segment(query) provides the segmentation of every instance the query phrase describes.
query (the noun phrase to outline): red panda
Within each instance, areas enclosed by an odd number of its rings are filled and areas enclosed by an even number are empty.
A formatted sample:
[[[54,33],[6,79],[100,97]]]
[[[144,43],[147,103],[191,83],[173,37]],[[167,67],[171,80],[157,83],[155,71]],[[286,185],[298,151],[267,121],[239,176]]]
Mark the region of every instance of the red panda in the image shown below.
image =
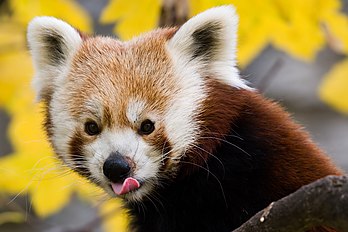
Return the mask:
[[[44,101],[46,118],[44,127],[55,152],[70,168],[102,188],[113,197],[121,197],[131,217],[130,231],[202,231],[232,231],[269,204],[293,192],[302,186],[327,175],[338,175],[343,174],[320,149],[313,143],[306,132],[276,103],[263,97],[240,78],[236,65],[236,34],[238,18],[233,7],[224,6],[208,10],[192,18],[179,28],[161,28],[124,42],[108,37],[83,35],[67,23],[52,17],[38,17],[32,20],[28,27],[28,42],[36,71],[33,83],[39,101]],[[319,227],[316,231],[331,231]]]

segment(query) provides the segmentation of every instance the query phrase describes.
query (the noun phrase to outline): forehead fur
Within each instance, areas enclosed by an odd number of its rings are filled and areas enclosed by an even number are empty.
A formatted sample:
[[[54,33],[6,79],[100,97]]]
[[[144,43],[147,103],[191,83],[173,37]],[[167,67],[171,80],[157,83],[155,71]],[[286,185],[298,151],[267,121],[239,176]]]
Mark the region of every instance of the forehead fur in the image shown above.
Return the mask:
[[[140,100],[146,103],[145,110],[163,112],[165,105],[173,94],[177,85],[174,77],[170,58],[165,49],[165,44],[175,31],[175,29],[161,29],[149,33],[128,42],[123,42],[107,37],[96,37],[86,39],[72,61],[71,70],[68,77],[67,87],[73,96],[73,100],[71,108],[73,114],[80,114],[85,111],[102,105],[106,111],[109,110],[118,114],[109,115],[108,120],[115,121],[111,117],[117,117],[117,121],[122,123],[127,123],[127,105],[131,99],[134,101]],[[90,102],[90,107],[85,106],[89,104]]]

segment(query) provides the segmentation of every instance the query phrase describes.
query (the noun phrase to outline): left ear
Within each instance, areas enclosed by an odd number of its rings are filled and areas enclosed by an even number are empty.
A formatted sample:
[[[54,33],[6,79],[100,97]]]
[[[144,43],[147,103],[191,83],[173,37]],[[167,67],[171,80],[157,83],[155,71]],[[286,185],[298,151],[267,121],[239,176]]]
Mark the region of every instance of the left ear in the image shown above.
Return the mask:
[[[167,47],[174,60],[187,67],[192,67],[201,75],[207,77],[215,78],[225,83],[238,88],[249,88],[239,76],[236,66],[236,51],[237,35],[238,17],[235,12],[235,9],[231,6],[223,6],[210,9],[197,15],[189,20],[182,26],[178,30],[168,42]]]

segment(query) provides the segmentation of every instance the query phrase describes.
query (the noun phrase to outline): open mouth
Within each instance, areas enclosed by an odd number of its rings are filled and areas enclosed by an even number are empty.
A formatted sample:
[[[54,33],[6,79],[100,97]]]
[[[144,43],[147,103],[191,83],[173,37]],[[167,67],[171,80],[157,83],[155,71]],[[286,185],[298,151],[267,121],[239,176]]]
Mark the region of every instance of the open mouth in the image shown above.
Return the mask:
[[[138,180],[135,179],[131,177],[127,177],[123,182],[124,183],[115,183],[111,182],[110,186],[114,193],[119,196],[122,195],[124,195],[128,193],[136,190],[140,188],[141,186],[141,185]]]

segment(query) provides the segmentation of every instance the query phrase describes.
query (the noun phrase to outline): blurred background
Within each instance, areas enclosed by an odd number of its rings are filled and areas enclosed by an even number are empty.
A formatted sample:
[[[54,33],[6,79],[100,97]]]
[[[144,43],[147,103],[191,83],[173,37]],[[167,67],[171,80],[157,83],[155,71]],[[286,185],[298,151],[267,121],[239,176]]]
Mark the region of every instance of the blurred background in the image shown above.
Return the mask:
[[[26,46],[25,34],[27,23],[34,17],[40,15],[49,15],[61,18],[86,33],[114,36],[125,40],[156,27],[182,23],[191,16],[211,7],[226,4],[234,4],[240,17],[238,61],[242,77],[248,80],[250,84],[268,97],[277,100],[292,114],[293,118],[307,129],[316,143],[331,156],[335,163],[347,172],[348,166],[348,0],[176,0],[109,0],[81,0],[77,1],[63,0],[52,1],[44,0],[0,0],[0,231],[125,231],[127,219],[117,200],[110,201],[100,190],[90,185],[68,170],[61,166],[51,151],[41,127],[42,117],[40,110],[42,105],[34,103],[34,95],[29,84],[33,74],[31,61]]]

